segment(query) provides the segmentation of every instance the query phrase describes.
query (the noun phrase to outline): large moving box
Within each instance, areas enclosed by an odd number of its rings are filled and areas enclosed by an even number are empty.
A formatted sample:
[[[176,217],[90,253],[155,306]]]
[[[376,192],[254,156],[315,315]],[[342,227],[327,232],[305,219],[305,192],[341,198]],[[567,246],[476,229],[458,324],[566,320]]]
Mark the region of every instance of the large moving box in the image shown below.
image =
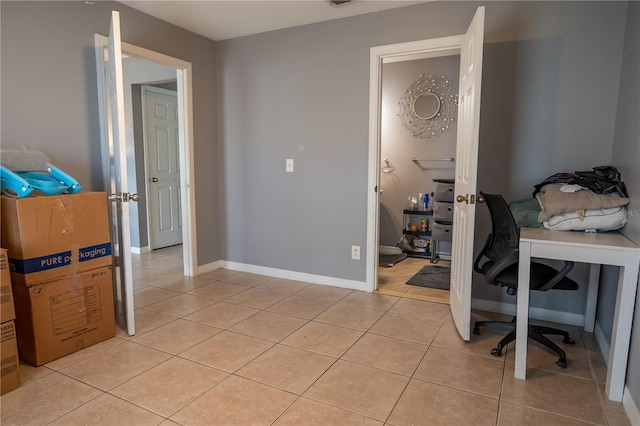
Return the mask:
[[[111,337],[115,336],[115,318],[111,267],[109,266],[28,287],[23,285],[14,285],[14,294],[16,310],[16,323],[20,356],[24,360],[36,366],[64,356]]]
[[[14,302],[13,300],[11,279],[9,270],[7,254],[7,250],[1,247],[0,252],[0,323],[12,320],[15,318]]]
[[[40,283],[109,265],[112,264],[110,234],[106,195],[103,191],[53,196],[34,196],[22,198],[12,198],[3,196],[1,202],[1,245],[9,250],[9,262],[13,284],[23,284],[29,286]]]
[[[16,337],[16,332],[14,320],[15,316],[14,304],[11,281],[7,260],[7,249],[0,249],[0,315],[1,319],[0,324],[1,335],[0,360],[0,396],[19,387],[21,383],[20,381],[19,364]]]
[[[4,323],[0,324],[1,336],[0,350],[1,358],[0,363],[1,367],[0,378],[0,396],[21,386],[18,354],[16,342],[16,331],[14,321],[9,321]]]

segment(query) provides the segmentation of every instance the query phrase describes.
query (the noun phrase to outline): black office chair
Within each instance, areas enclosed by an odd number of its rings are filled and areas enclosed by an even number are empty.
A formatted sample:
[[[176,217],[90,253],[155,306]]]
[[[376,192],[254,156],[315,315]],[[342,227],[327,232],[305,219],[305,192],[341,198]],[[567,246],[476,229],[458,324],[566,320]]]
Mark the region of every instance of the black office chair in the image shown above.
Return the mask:
[[[493,285],[507,287],[508,295],[515,295],[518,286],[519,230],[505,199],[501,195],[481,193],[491,214],[492,232],[488,237],[484,247],[474,262],[474,270],[484,275],[487,282]],[[541,263],[531,262],[530,290],[545,291],[552,289],[563,290],[578,290],[578,284],[566,276],[573,267],[573,262],[566,262],[560,271]],[[556,353],[560,357],[556,364],[566,369],[566,354],[562,349],[544,335],[559,335],[564,337],[563,343],[574,344],[575,342],[567,332],[558,329],[530,324],[528,328],[528,336]],[[475,323],[473,333],[479,335],[481,326],[511,331],[498,344],[496,348],[491,350],[491,354],[498,357],[502,355],[502,350],[506,345],[515,340],[516,334],[515,328],[516,317],[510,322],[488,321],[479,321]],[[484,257],[489,259],[480,265]]]

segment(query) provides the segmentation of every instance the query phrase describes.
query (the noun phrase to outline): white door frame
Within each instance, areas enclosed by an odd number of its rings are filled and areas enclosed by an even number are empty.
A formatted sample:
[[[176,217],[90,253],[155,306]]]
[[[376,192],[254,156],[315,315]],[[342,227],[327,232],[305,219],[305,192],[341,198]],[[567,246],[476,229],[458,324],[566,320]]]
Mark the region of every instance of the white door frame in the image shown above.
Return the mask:
[[[372,47],[370,53],[370,95],[369,128],[368,181],[369,190],[367,204],[367,245],[366,268],[365,290],[371,292],[376,290],[378,277],[377,270],[379,227],[379,191],[381,109],[382,89],[382,67],[383,63],[442,56],[459,55],[464,41],[464,35],[453,36]]]
[[[176,68],[178,104],[179,138],[179,153],[181,165],[180,175],[181,183],[181,206],[183,222],[183,267],[184,275],[194,276],[197,270],[197,249],[195,203],[193,131],[192,80],[192,64],[186,61],[123,42],[122,41],[122,53]],[[106,64],[103,52],[108,46],[108,37],[98,34],[94,35],[97,63],[99,108],[100,112],[101,141],[103,164],[103,174],[105,185],[110,187],[110,172],[111,168],[108,149],[108,121],[106,109],[107,101],[106,86],[104,69]]]
[[[150,177],[149,168],[149,155],[148,151],[149,147],[147,127],[147,114],[146,99],[148,92],[160,93],[166,95],[173,96],[177,93],[175,91],[155,87],[144,83],[141,87],[142,106],[143,138],[144,164],[145,188],[145,194],[147,218],[147,227],[148,243],[151,250],[152,250],[156,247],[154,239],[153,229],[151,224],[150,201],[150,196],[149,181]],[[177,161],[181,161],[180,157]]]

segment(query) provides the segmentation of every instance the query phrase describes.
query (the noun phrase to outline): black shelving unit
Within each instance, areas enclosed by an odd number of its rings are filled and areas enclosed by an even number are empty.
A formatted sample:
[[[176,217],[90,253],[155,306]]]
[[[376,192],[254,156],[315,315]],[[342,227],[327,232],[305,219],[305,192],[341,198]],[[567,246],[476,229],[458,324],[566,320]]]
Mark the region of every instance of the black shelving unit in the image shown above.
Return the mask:
[[[433,240],[432,238],[426,238],[432,241],[430,252],[417,252],[409,250],[402,250],[410,257],[429,259],[431,263],[436,263],[438,259],[437,252],[437,240]],[[433,210],[425,211],[405,209],[403,212],[403,223],[406,224],[408,219],[412,216],[431,217],[429,224],[429,229],[431,228],[433,221]],[[403,229],[403,234],[415,237],[431,237],[431,231],[413,231],[405,229]]]

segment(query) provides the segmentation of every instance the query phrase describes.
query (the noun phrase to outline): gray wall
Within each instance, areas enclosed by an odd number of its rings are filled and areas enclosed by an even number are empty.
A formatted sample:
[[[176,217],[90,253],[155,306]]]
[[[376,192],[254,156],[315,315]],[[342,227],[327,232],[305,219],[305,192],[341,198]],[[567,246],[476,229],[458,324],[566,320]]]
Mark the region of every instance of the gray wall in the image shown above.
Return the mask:
[[[618,167],[626,184],[630,196],[629,213],[629,220],[623,231],[625,235],[636,243],[640,244],[640,124],[639,118],[640,114],[640,2],[629,2],[628,7],[624,48],[616,121],[612,163]],[[640,290],[636,297],[636,303],[626,384],[636,405],[640,407]],[[598,310],[598,320],[600,324],[612,324],[613,313],[615,301],[616,281],[613,279],[608,281],[602,280],[600,288],[600,300],[606,294],[613,303],[606,304],[600,303]],[[611,325],[607,329],[611,329]]]
[[[25,144],[48,153],[53,163],[72,175],[88,190],[103,190],[94,46],[94,33],[108,34],[111,10],[119,10],[121,14],[122,40],[149,49],[188,61],[193,63],[195,187],[195,195],[198,236],[198,264],[203,265],[220,259],[218,172],[213,166],[218,156],[216,142],[215,42],[169,24],[115,2],[100,1],[90,6],[80,1],[28,2],[1,1],[0,5],[1,19],[2,90],[1,97],[1,139],[3,148],[19,148]]]
[[[365,263],[350,260],[350,245],[361,245],[365,258],[367,181],[369,80],[369,51],[374,46],[464,33],[479,3],[455,2],[435,2],[218,42],[219,136],[224,211],[221,218],[222,257],[231,261],[363,281],[365,277]],[[486,5],[486,15],[479,168],[479,189],[503,193],[508,200],[530,196],[534,185],[553,173],[593,167],[610,162],[626,8],[625,2],[491,2]],[[546,297],[533,296],[533,306],[550,303],[573,312],[582,312],[583,292],[567,296],[568,300],[548,302]],[[474,297],[513,301],[500,290],[480,283],[474,287]],[[479,208],[478,223],[479,247],[489,229],[488,214]],[[295,158],[297,171],[291,175],[284,172],[284,158]]]
[[[434,179],[453,178],[455,164],[450,162],[412,162],[412,158],[424,159],[455,158],[457,129],[455,123],[446,131],[439,135],[425,139],[414,137],[411,131],[406,128],[398,116],[398,103],[405,91],[419,78],[420,74],[446,76],[450,79],[452,88],[458,93],[460,55],[449,56],[384,64],[382,68],[381,135],[381,159],[388,158],[396,169],[391,173],[380,173],[380,187],[383,191],[380,196],[380,245],[395,246],[401,237],[404,226],[402,210],[409,207],[408,196],[418,197],[418,193],[432,193],[435,189]],[[450,244],[441,243],[438,248],[450,253],[450,248],[443,247]],[[381,168],[387,165],[382,160]]]

